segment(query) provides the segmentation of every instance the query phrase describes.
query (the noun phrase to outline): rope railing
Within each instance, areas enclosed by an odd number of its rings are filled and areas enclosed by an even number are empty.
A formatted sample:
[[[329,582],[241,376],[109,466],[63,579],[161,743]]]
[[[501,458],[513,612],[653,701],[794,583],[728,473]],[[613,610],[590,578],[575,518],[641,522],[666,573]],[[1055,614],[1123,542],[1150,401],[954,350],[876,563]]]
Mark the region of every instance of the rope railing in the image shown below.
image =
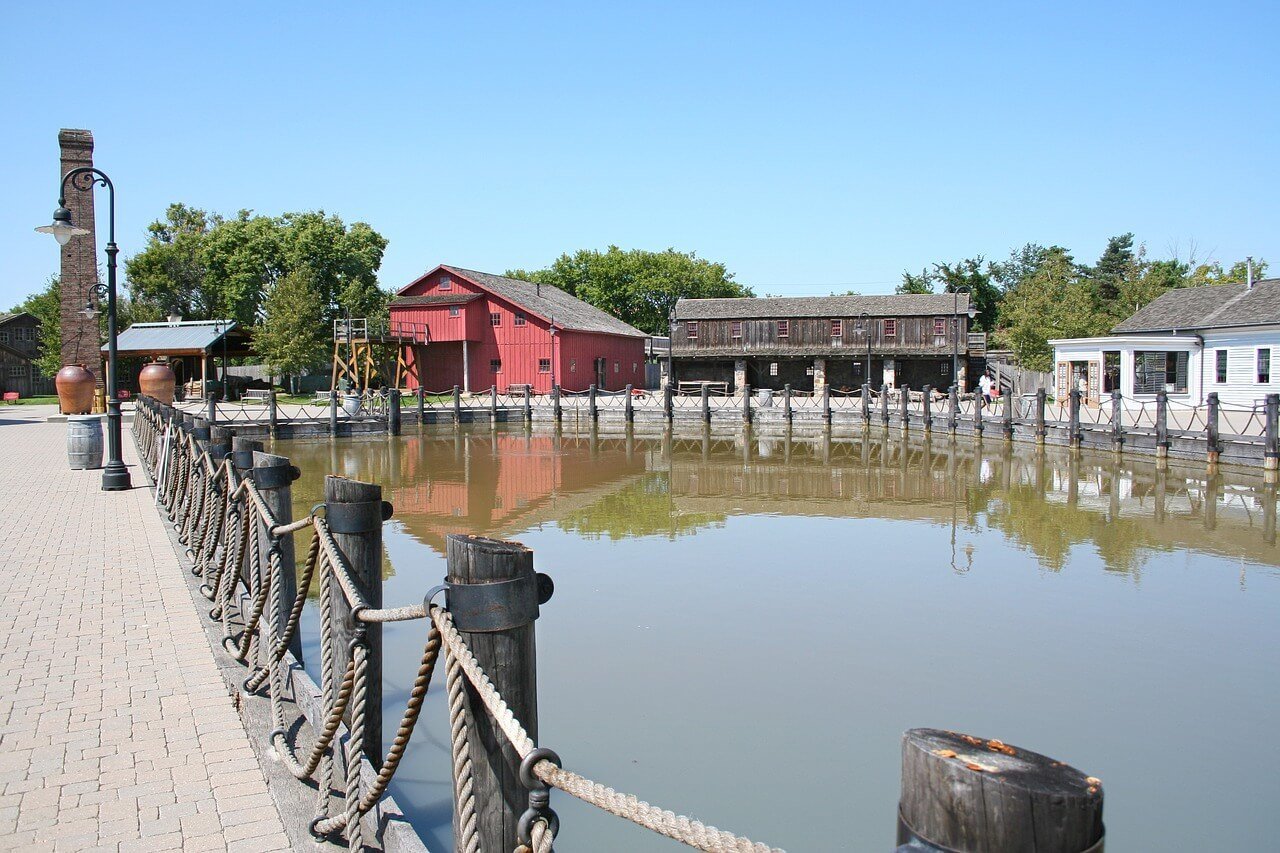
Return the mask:
[[[460,634],[450,610],[430,603],[389,608],[372,606],[331,526],[329,504],[320,504],[299,520],[281,521],[267,499],[259,472],[279,469],[246,466],[240,451],[232,451],[227,429],[216,442],[209,429],[174,409],[140,397],[133,428],[141,462],[156,485],[157,502],[186,548],[202,594],[213,604],[207,617],[218,626],[224,651],[248,670],[241,688],[250,696],[265,689],[273,727],[266,740],[294,777],[317,785],[315,815],[308,828],[317,839],[343,836],[351,850],[364,849],[366,827],[364,819],[387,794],[419,721],[423,705],[443,649],[459,851],[479,851],[480,835],[464,686],[469,683],[501,733],[539,781],[614,815],[699,850],[768,853],[777,850],[621,793],[563,767],[536,745]],[[372,661],[369,632],[383,623],[426,619],[429,627],[412,686],[389,748],[370,776],[362,773],[363,757],[379,744],[370,737],[370,697],[381,674]],[[308,592],[319,583],[320,713],[311,719],[312,741],[305,746],[285,701]],[[534,809],[535,791],[530,787],[529,823],[523,819],[518,853],[551,852],[559,820],[547,805]],[[295,569],[286,563],[284,542],[309,533],[305,556],[293,590],[285,583]],[[351,640],[343,647],[339,630],[351,630]],[[342,602],[347,615],[336,612],[336,602]],[[339,737],[346,719],[346,742]]]

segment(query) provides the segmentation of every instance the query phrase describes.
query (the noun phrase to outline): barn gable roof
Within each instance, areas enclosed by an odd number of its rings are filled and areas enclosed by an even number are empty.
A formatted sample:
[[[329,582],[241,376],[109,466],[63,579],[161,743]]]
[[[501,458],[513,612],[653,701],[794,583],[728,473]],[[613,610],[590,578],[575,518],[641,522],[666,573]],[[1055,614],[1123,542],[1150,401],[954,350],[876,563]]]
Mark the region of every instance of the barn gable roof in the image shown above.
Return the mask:
[[[932,316],[968,312],[969,295],[962,293],[954,296],[950,294],[907,294],[862,296],[858,295],[815,297],[765,297],[682,299],[675,304],[676,320],[691,320],[856,317],[864,312],[874,317]]]
[[[512,304],[565,330],[601,333],[631,337],[646,337],[645,333],[556,287],[447,265],[440,265],[397,292],[402,296],[392,301],[392,306],[422,304],[403,300],[422,298],[403,296],[407,291],[429,276],[440,270],[445,270],[462,278]]]

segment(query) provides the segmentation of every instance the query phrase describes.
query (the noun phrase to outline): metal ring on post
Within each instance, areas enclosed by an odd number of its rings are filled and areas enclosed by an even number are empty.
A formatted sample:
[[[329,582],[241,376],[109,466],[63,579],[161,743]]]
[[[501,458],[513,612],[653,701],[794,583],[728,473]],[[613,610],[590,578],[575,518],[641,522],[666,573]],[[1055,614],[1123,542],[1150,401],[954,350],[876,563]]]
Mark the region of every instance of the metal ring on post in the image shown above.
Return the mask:
[[[533,767],[542,760],[547,760],[558,767],[562,767],[562,762],[557,753],[548,748],[538,747],[531,751],[522,761],[519,767],[518,776],[520,782],[528,790],[547,790],[547,784],[533,774]]]
[[[532,831],[534,822],[538,820],[545,820],[553,839],[558,835],[560,824],[557,813],[549,807],[541,810],[531,808],[522,813],[517,824],[517,842],[523,845],[532,847]]]

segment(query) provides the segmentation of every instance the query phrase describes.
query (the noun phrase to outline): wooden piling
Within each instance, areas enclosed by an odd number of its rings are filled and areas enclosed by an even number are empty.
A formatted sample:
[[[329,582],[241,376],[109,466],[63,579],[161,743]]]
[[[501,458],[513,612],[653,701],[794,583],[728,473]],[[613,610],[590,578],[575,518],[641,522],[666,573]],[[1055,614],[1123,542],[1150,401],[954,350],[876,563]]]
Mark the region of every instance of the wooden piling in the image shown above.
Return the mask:
[[[420,428],[425,420],[425,390],[420,386],[416,391],[416,399],[417,421]]]
[[[709,385],[704,382],[701,386],[701,410],[704,423],[710,423],[711,417],[709,398]]]
[[[254,453],[264,451],[264,446],[262,442],[237,436],[232,439],[231,461],[234,479],[237,484],[250,476],[254,463]],[[242,562],[241,577],[247,587],[251,590],[256,589],[257,579],[249,577],[250,561],[246,559]]]
[[[948,388],[949,402],[948,427],[949,431],[953,436],[957,431],[958,427],[959,409],[959,394],[957,384],[953,384]]]
[[[882,425],[887,428],[889,422],[888,393],[888,388],[887,384],[882,384],[880,391],[881,395],[880,400],[881,417]]]
[[[675,409],[675,402],[670,380],[668,380],[666,385],[662,388],[662,413],[667,417],[667,423],[671,423],[676,414]]]
[[[832,415],[830,397],[830,385],[824,383],[822,390],[822,417],[825,423],[830,424],[832,420]]]
[[[455,385],[452,390],[453,405],[454,413],[454,424],[460,424],[462,419],[461,406],[461,391],[459,386]]]
[[[496,384],[491,385],[490,394],[490,407],[491,423],[496,423],[498,419],[498,392]]]
[[[558,424],[562,422],[563,413],[561,399],[561,387],[557,384],[552,387],[553,419]]]
[[[597,397],[598,389],[596,384],[592,383],[589,387],[588,392],[588,411],[590,420],[594,423],[598,421],[599,410]]]
[[[455,613],[455,624],[481,667],[533,740],[538,739],[538,724],[535,629],[537,606],[533,553],[520,544],[451,533],[446,538],[447,583],[461,587],[523,581],[515,607],[503,609],[504,614],[517,614],[494,627],[471,619],[459,604],[463,590],[449,592],[450,610]],[[470,735],[469,744],[480,849],[494,851],[515,849],[518,817],[527,808],[527,792],[518,780],[519,755],[498,728],[469,681],[465,685],[464,712]],[[455,847],[462,850],[460,821],[454,812]]]
[[[523,416],[525,423],[532,423],[532,414],[531,385],[525,384],[523,391]]]
[[[981,438],[984,431],[984,417],[983,413],[986,401],[985,396],[981,393],[976,393],[974,397],[975,404],[973,414],[973,433],[976,438]]]
[[[871,421],[870,398],[871,388],[869,383],[862,384],[861,404],[864,426],[869,426]]]
[[[217,422],[217,398],[213,393],[206,391],[207,398],[206,401],[206,418],[211,424]]]
[[[401,402],[399,390],[394,388],[388,390],[388,396],[387,400],[388,406],[387,431],[389,435],[397,436],[401,434]]]
[[[231,444],[234,433],[228,428],[213,424],[210,428],[210,439],[208,447],[208,451],[211,458],[215,463],[220,463],[231,451]]]
[[[277,437],[278,423],[278,409],[275,388],[268,389],[268,433],[273,440]]]
[[[900,394],[899,398],[900,408],[901,429],[905,434],[909,429],[909,388],[904,384],[900,389]]]
[[[347,561],[354,584],[370,608],[382,607],[382,522],[390,516],[391,505],[381,501],[382,487],[333,475],[325,477],[325,516],[338,549]],[[347,669],[349,643],[360,634],[364,635],[368,648],[369,675],[364,730],[365,755],[375,768],[381,765],[382,645],[381,625],[361,623],[353,627],[350,617],[353,608],[337,582],[330,589],[333,623],[334,658],[332,676],[334,684],[340,684]],[[343,716],[349,727],[354,699]]]
[[[1266,394],[1264,406],[1265,422],[1264,471],[1276,471],[1280,466],[1280,394]]]
[[[1111,393],[1112,439],[1113,451],[1118,454],[1122,453],[1124,441],[1123,412],[1121,392],[1117,389],[1113,389]]]
[[[336,390],[331,390],[329,396],[329,434],[336,437],[338,433],[338,395]]]
[[[791,385],[788,382],[783,389],[783,400],[784,418],[789,425],[793,418]]]
[[[1013,394],[1011,390],[1010,392],[1002,395],[1004,405],[1003,410],[1003,431],[1006,441],[1012,441],[1014,437],[1013,404]]]
[[[752,419],[751,404],[751,389],[749,385],[744,383],[743,388],[743,398],[742,413],[743,423],[749,425]]]
[[[1042,853],[1093,853],[1103,842],[1103,789],[1100,781],[1049,757],[1003,743],[935,729],[911,729],[904,734],[902,748],[902,779],[897,840],[900,851],[939,849],[961,851],[1032,850]]]
[[[633,385],[629,382],[625,387],[625,393],[624,408],[625,420],[628,424],[634,421],[633,390]]]
[[[932,421],[932,396],[933,390],[931,386],[927,384],[922,387],[922,411],[923,429],[926,436],[931,433]]]
[[[1156,392],[1156,412],[1155,419],[1156,441],[1156,454],[1158,459],[1163,459],[1167,457],[1170,445],[1168,430],[1168,396],[1166,390],[1162,389]]]
[[[1047,435],[1046,418],[1047,390],[1043,388],[1039,388],[1036,392],[1035,431],[1035,442],[1037,446],[1043,446]]]
[[[1078,449],[1081,444],[1080,413],[1081,399],[1081,391],[1077,388],[1073,388],[1069,393],[1069,413],[1068,432],[1069,446]]]
[[[291,485],[300,475],[299,469],[291,465],[288,458],[258,451],[253,453],[253,477],[256,488],[279,525],[289,524],[293,521]],[[281,562],[279,608],[274,615],[274,635],[279,637],[287,623],[297,592],[294,536],[284,535],[273,544],[279,552]],[[266,523],[259,519],[260,560],[265,572],[269,572],[269,558],[273,545]],[[303,660],[300,632],[291,641],[290,650],[298,660]]]
[[[1220,404],[1218,392],[1212,392],[1207,395],[1206,436],[1207,462],[1211,465],[1216,465],[1218,461],[1220,452],[1220,437],[1219,426]]]

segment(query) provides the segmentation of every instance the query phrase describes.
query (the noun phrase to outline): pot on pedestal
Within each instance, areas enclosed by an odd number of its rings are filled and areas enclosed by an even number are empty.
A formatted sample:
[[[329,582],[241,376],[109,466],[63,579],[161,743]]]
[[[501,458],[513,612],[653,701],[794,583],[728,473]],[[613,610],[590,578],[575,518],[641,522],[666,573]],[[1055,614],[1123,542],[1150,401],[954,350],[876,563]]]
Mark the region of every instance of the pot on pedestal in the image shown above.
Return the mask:
[[[173,403],[176,381],[176,376],[168,364],[161,362],[153,362],[145,365],[138,376],[141,393],[169,406]]]
[[[55,378],[55,382],[61,414],[88,414],[92,410],[95,385],[94,376],[82,365],[68,365],[61,368]]]

